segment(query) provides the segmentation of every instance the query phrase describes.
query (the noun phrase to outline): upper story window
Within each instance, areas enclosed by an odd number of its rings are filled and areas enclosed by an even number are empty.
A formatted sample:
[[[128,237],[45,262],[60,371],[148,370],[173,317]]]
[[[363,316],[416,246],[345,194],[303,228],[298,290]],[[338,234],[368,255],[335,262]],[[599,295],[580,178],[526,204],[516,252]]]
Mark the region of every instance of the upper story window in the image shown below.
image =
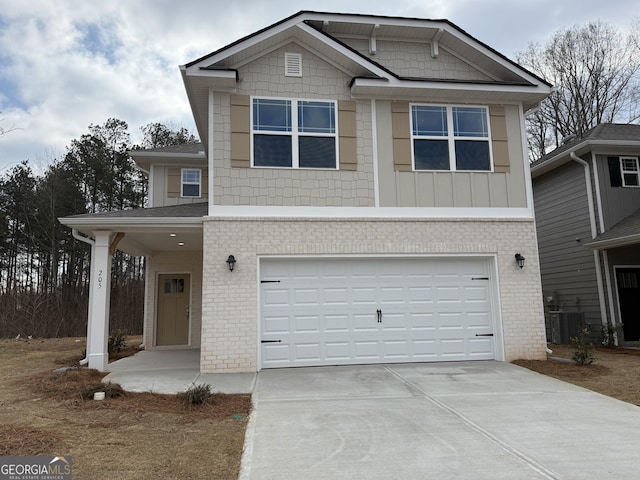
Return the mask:
[[[492,167],[488,107],[421,105],[413,104],[411,108],[411,131],[412,149],[414,170],[486,171],[491,171]]]
[[[181,169],[181,197],[201,197],[201,169]]]
[[[620,157],[620,167],[622,178],[622,182],[623,186],[628,187],[636,187],[640,186],[640,169],[639,164],[638,157]]]
[[[336,101],[315,101],[254,98],[252,104],[252,150],[253,166],[260,167],[316,168],[337,169],[337,148]]]

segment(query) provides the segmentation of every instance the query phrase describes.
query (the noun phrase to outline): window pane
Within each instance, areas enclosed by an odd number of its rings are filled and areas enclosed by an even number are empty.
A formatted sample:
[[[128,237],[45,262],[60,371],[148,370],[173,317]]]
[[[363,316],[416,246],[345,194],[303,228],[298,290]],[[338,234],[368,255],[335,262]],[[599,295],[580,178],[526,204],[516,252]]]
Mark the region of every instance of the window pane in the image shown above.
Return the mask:
[[[253,99],[253,118],[254,130],[285,131],[291,131],[291,101],[287,100],[257,99]]]
[[[635,158],[621,158],[622,167],[624,171],[637,171],[637,163]]]
[[[335,133],[335,104],[327,102],[299,101],[298,106],[298,129],[300,132],[315,133]]]
[[[625,172],[624,177],[624,185],[627,186],[639,186],[638,175],[639,174],[626,174]]]
[[[291,136],[285,135],[254,135],[254,166],[288,167],[292,167],[292,153]]]
[[[185,197],[199,197],[200,195],[200,188],[198,184],[183,184],[182,187],[182,196]]]
[[[454,136],[475,137],[488,137],[488,128],[486,111],[484,108],[464,107],[453,107],[452,110],[453,116]]]
[[[487,141],[456,140],[455,142],[456,156],[456,170],[477,170],[486,171],[490,170],[490,164],[489,145]]]
[[[415,170],[450,170],[449,160],[448,141],[444,140],[414,140],[414,148]]]
[[[412,110],[413,136],[447,136],[447,122],[446,107],[428,106],[412,106]]]
[[[182,182],[191,183],[199,183],[200,181],[200,170],[194,169],[190,169],[186,170],[182,170]]]
[[[299,137],[299,166],[302,168],[336,168],[336,156],[335,139],[332,137]]]

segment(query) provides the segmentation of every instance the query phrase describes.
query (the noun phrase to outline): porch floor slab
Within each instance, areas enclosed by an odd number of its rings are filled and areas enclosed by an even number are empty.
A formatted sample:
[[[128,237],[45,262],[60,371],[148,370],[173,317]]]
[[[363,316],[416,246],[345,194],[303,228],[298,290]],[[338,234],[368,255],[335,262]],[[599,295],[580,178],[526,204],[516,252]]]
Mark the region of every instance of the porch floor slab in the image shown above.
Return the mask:
[[[133,356],[124,358],[113,362],[108,365],[109,374],[104,378],[104,382],[118,383],[124,390],[134,392],[152,392],[166,394],[174,394],[185,391],[193,384],[209,384],[214,392],[225,393],[252,393],[256,377],[255,373],[202,374],[199,367],[200,357],[200,349],[181,349],[179,350],[144,350]]]

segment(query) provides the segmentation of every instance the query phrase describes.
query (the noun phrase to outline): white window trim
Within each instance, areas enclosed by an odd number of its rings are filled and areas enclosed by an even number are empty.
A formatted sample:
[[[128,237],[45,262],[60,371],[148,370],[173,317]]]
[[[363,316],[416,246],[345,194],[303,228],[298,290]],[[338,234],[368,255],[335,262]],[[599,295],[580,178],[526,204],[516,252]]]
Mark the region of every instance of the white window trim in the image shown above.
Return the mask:
[[[638,157],[624,156],[619,156],[619,163],[622,180],[622,186],[628,188],[640,188],[640,163]],[[636,165],[636,171],[626,170],[623,167],[623,160],[630,160],[634,161]],[[625,174],[628,175],[632,174],[636,176],[638,180],[638,185],[627,185],[626,183]]]
[[[180,198],[202,198],[202,169],[196,168],[181,168],[180,178],[181,182],[180,189]],[[199,175],[199,182],[184,182],[184,171],[197,171]],[[188,195],[184,195],[184,185],[198,185],[198,195],[196,196]]]
[[[339,170],[339,143],[338,102],[335,100],[317,99],[299,98],[279,97],[261,96],[251,96],[250,101],[250,123],[251,127],[250,146],[251,168],[281,169],[292,170],[326,170],[330,171]],[[256,134],[261,135],[275,135],[290,136],[292,140],[292,167],[272,166],[256,166],[254,163],[254,137]],[[254,99],[277,100],[287,100],[291,102],[291,131],[289,132],[262,130],[254,130],[253,103]],[[299,161],[298,136],[330,137],[335,139],[335,148],[336,164],[335,168],[321,168],[299,167]],[[334,105],[334,115],[335,131],[333,134],[313,132],[298,132],[298,102],[305,102],[303,101],[331,103]]]
[[[409,108],[409,118],[411,150],[412,170],[416,172],[453,172],[457,171],[464,172],[478,172],[489,173],[494,171],[493,153],[492,149],[490,117],[489,112],[489,107],[485,105],[447,104],[419,103],[410,103]],[[414,139],[431,140],[447,140],[449,153],[449,170],[436,170],[416,169],[415,159],[414,144]],[[446,107],[447,123],[447,136],[418,136],[414,135],[412,110],[414,106],[442,107]],[[488,143],[489,151],[490,168],[487,170],[457,170],[456,164],[455,145],[456,140],[486,141]],[[481,137],[476,137],[454,136],[453,109],[455,107],[481,108],[485,111],[487,123],[487,135],[486,140]]]

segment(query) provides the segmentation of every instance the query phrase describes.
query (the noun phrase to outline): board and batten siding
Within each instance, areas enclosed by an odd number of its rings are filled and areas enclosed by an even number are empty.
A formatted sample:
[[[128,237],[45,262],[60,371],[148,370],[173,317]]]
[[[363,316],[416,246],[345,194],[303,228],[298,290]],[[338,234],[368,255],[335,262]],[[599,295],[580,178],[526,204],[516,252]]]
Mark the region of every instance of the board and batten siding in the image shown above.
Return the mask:
[[[542,286],[545,303],[545,319],[550,336],[549,313],[551,303],[566,312],[584,312],[586,323],[601,324],[601,317],[593,252],[582,244],[592,239],[584,172],[582,165],[572,162],[534,179],[533,186]],[[552,302],[547,301],[550,296],[555,297]]]
[[[408,102],[376,101],[376,110],[378,150],[380,205],[384,207],[477,207],[522,208],[527,206],[526,189],[519,116],[519,109],[515,106],[494,106],[492,110],[502,126],[499,138],[492,138],[492,147],[494,151],[494,172],[412,171]]]
[[[636,211],[640,206],[640,188],[634,187],[611,186],[611,180],[608,162],[608,158],[612,157],[619,158],[618,156],[606,155],[596,155],[596,162],[600,187],[600,191],[601,205],[605,229],[608,230],[622,220]],[[627,156],[640,157],[640,151]]]

